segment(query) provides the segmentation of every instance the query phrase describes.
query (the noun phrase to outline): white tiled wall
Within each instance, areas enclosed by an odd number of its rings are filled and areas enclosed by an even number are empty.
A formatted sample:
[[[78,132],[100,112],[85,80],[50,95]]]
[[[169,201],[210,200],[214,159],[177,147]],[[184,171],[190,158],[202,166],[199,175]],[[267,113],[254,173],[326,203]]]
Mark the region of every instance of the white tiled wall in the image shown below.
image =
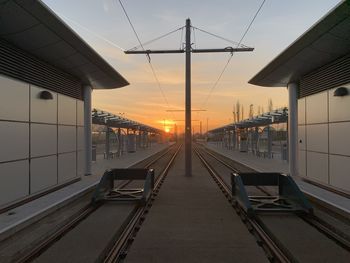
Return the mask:
[[[47,100],[39,99],[40,93],[40,92],[46,90],[35,86],[31,86],[31,110],[30,108],[31,120],[33,122],[39,122],[56,124],[57,122],[57,94],[53,92],[49,91],[53,96],[53,100]]]
[[[72,153],[60,154],[58,156],[58,181],[59,183],[67,181],[67,180],[75,178],[77,176],[76,169],[76,152]]]
[[[339,123],[330,123],[329,128],[329,133],[330,153],[333,154],[338,154],[350,156],[350,122],[341,122]]]
[[[311,178],[326,184],[328,184],[328,154],[312,152],[307,152],[307,176]]]
[[[76,149],[76,126],[58,126],[58,151],[59,153],[75,151]]]
[[[299,160],[298,158],[299,162],[298,161],[299,168],[298,166],[299,170],[299,175],[302,176],[306,177],[306,151],[302,150],[299,150],[299,155],[298,153]]]
[[[350,188],[350,176],[348,171],[350,171],[350,157],[346,156],[330,155],[329,163],[330,165],[330,184],[336,187],[349,190]]]
[[[45,156],[48,155],[56,154],[57,152],[57,125],[37,124],[32,123],[31,126],[31,157]]]
[[[84,105],[83,101],[77,100],[77,125],[82,126],[84,126]]]
[[[29,195],[34,194],[83,175],[84,169],[84,102],[52,91],[46,90],[52,94],[53,99],[46,100],[40,99],[40,92],[46,89],[31,85],[0,75],[0,87],[1,91],[0,104],[0,207]]]
[[[299,125],[298,128],[298,140],[299,150],[306,150],[306,126],[302,125]]]
[[[72,125],[76,125],[76,110],[77,106],[76,104],[76,100],[67,96],[62,95],[58,94],[58,124]]]
[[[298,132],[298,138],[306,143],[299,143],[299,175],[337,188],[345,191],[350,192],[350,177],[348,174],[350,170],[350,95],[339,97],[333,97],[335,89],[326,91],[300,99],[298,102],[298,121],[299,125]],[[348,89],[350,94],[350,85],[345,85]]]
[[[309,151],[315,151],[319,152],[328,153],[328,124],[319,124],[315,125],[307,125],[306,127],[307,139],[307,143],[306,143],[308,152]]]
[[[0,205],[2,205],[16,200],[26,196],[29,194],[29,160],[24,160],[22,161],[11,162],[5,163],[1,163],[0,166]]]
[[[1,147],[0,154],[0,162],[10,161],[15,160],[29,158],[29,123],[14,122],[0,121],[0,143]]]
[[[30,171],[31,169],[31,181],[30,179],[31,186],[30,184],[31,193],[33,193],[37,192],[54,185],[57,184],[57,157],[58,156],[55,155],[41,158],[36,158],[31,160]]]
[[[0,75],[0,88],[1,92],[0,101],[0,119],[5,120],[28,121],[29,119],[29,84],[28,84]]]
[[[335,90],[336,89],[331,89],[333,90],[329,90],[329,120],[330,122],[341,121],[350,121],[350,97],[349,95],[341,97],[334,97],[333,94]],[[343,85],[343,87],[347,87],[349,93],[350,95],[350,85]]]
[[[84,127],[77,127],[77,149],[80,150],[84,150]]]
[[[306,124],[322,123],[326,123],[328,120],[328,115],[327,96],[328,98],[327,92],[320,92],[322,93],[315,94],[307,97],[306,100]]]

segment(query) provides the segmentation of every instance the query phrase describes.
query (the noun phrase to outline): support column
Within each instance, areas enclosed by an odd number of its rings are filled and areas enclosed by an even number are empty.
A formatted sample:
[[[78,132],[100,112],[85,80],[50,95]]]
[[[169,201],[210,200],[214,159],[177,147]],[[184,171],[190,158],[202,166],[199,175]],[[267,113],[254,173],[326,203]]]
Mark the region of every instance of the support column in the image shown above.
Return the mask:
[[[110,157],[110,153],[109,155],[110,151],[110,128],[108,124],[106,124],[106,130],[105,145],[106,159],[109,159]]]
[[[271,133],[271,129],[270,124],[268,127],[267,125],[267,129],[268,143],[268,158],[272,158],[272,140]]]
[[[92,153],[92,118],[91,113],[92,115],[91,106],[91,99],[92,87],[88,85],[87,85],[83,87],[84,105],[84,133],[85,155],[85,170],[84,172],[86,176],[91,175]]]
[[[191,118],[191,23],[189,18],[186,21],[186,75],[185,108],[185,172],[186,176],[192,176],[192,151]]]
[[[297,164],[297,155],[298,157],[297,149],[298,127],[298,117],[297,98],[298,84],[294,83],[289,83],[287,87],[288,89],[289,98],[288,121],[288,134],[289,156],[289,171],[291,176],[296,176],[297,174],[298,169]]]
[[[121,154],[123,145],[121,133],[121,128],[118,128],[118,134],[117,132],[118,136],[117,134],[118,138],[118,155],[120,158]]]
[[[259,127],[255,127],[254,136],[254,150],[256,156],[258,151],[258,147],[259,131]]]

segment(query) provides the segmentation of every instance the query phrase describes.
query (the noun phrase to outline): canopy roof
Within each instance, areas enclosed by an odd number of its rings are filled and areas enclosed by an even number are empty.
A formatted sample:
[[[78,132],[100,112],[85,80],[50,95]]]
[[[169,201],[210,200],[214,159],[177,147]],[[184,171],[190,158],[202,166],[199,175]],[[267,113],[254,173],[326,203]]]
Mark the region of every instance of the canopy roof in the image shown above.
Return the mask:
[[[350,51],[350,1],[343,1],[322,18],[300,37],[252,78],[249,82],[251,84],[269,87],[278,87],[285,86],[289,83],[293,82],[297,82],[305,75],[349,53]]]
[[[249,119],[242,120],[242,121],[225,125],[226,126],[219,127],[209,131],[209,133],[218,133],[226,131],[235,129],[236,128],[249,128],[265,126],[273,124],[283,123],[287,122],[288,118],[288,111],[287,107],[282,109],[278,109],[274,111],[270,112],[267,112]]]
[[[15,0],[11,1],[5,0],[0,0],[1,9],[0,10],[0,37],[10,43],[44,61],[80,79],[83,84],[91,85],[95,89],[106,89],[119,88],[130,84],[93,49],[40,0],[31,1],[25,0]]]
[[[113,128],[122,128],[135,130],[139,130],[149,132],[157,133],[159,134],[163,132],[162,130],[134,121],[123,117],[119,115],[117,115],[104,111],[96,109],[92,109],[92,120],[93,124],[106,125]]]

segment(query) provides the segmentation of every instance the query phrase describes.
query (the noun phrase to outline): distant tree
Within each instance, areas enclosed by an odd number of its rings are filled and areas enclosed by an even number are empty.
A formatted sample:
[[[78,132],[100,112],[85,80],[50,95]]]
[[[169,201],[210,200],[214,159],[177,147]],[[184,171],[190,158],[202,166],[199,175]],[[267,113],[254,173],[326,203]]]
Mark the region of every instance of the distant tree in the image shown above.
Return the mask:
[[[235,106],[233,103],[233,108],[232,112],[233,116],[233,121],[235,124],[236,120],[236,111]]]
[[[254,114],[254,105],[252,104],[250,104],[249,111],[249,117],[250,119],[253,118]]]
[[[242,104],[241,109],[242,107],[241,114],[241,120],[244,120],[244,107]]]
[[[269,98],[268,103],[268,111],[271,112],[273,111],[273,103],[271,98]]]
[[[241,108],[239,100],[237,100],[236,105],[236,110],[237,122],[241,121],[240,120],[240,117],[241,113],[240,115]]]

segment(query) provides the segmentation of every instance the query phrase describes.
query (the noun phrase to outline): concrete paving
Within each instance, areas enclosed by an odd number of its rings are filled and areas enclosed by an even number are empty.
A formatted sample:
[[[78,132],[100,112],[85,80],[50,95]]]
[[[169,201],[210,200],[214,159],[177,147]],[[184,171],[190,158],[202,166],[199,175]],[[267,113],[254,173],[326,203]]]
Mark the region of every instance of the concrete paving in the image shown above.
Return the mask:
[[[197,157],[193,156],[193,168],[194,174],[190,177],[184,177],[184,155],[182,151],[169,173],[146,219],[136,237],[126,258],[126,262],[163,262],[202,262],[268,262],[263,250],[257,244],[255,240],[210,176]]]
[[[205,146],[210,149],[223,155],[233,160],[243,164],[252,168],[260,172],[275,172],[288,173],[289,169],[288,166],[288,162],[277,159],[259,158],[250,153],[243,153],[236,150],[230,150],[222,147],[222,146],[215,143],[207,143]],[[329,208],[337,211],[341,214],[348,216],[350,216],[350,204],[349,199],[345,197],[317,186],[304,181],[299,178],[295,178],[296,182],[302,191],[307,195],[317,200],[325,206]]]
[[[118,158],[107,160],[98,157],[97,162],[93,163],[92,169],[93,175],[89,176],[83,176],[80,181],[67,186],[63,188],[41,197],[25,204],[15,208],[7,213],[0,214],[0,241],[12,235],[16,232],[37,221],[70,202],[75,199],[76,199],[85,194],[97,185],[105,169],[112,168],[124,168],[129,167],[138,162],[168,147],[168,144],[153,144],[151,148],[141,149],[134,153],[126,154]]]

